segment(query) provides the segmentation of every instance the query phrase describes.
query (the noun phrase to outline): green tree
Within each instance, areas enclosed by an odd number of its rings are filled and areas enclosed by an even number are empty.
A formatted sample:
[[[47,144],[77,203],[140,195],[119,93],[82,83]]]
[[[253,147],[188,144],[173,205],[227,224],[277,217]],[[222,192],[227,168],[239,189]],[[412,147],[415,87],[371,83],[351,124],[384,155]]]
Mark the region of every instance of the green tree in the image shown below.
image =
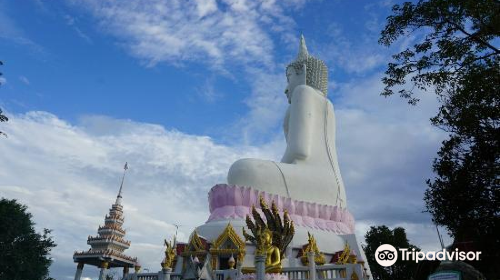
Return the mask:
[[[372,226],[369,231],[365,234],[365,239],[366,245],[362,247],[365,252],[367,260],[370,265],[370,269],[374,280],[407,280],[411,279],[416,269],[416,263],[412,261],[403,261],[399,257],[395,264],[389,267],[384,267],[377,264],[375,257],[375,253],[378,247],[383,244],[389,244],[393,246],[398,250],[401,248],[415,249],[416,251],[420,251],[419,248],[409,243],[408,238],[407,240],[405,229],[398,226],[391,231],[387,226],[384,225],[380,226]]]
[[[490,276],[500,274],[498,270],[500,239],[500,136],[500,51],[498,46],[500,38],[500,0],[429,0],[393,6],[393,14],[387,18],[387,24],[381,34],[380,43],[388,46],[411,33],[417,38],[414,44],[393,56],[394,61],[389,64],[383,81],[386,87],[381,95],[388,96],[398,93],[411,104],[419,102],[414,90],[433,90],[441,103],[438,114],[431,119],[432,124],[448,132],[449,136],[443,143],[433,164],[436,177],[427,181],[428,188],[424,198],[427,209],[431,214],[435,223],[445,226],[454,238],[456,246],[466,249],[482,251],[483,260],[472,264]]]
[[[34,227],[32,220],[32,215],[27,211],[27,207],[18,203],[16,200],[8,200],[3,197],[0,201],[0,279],[7,280],[46,279],[48,275],[48,269],[52,261],[49,257],[50,250],[56,246],[49,234],[50,230],[44,229],[42,234],[36,233]]]
[[[8,121],[8,119],[3,113],[2,109],[0,107],[0,122],[4,122]],[[0,135],[5,134],[3,135],[7,135],[1,131],[0,130]],[[4,62],[0,61],[0,66],[4,64],[2,63]],[[2,74],[0,71],[0,76],[2,76]],[[0,84],[1,86],[1,81]]]

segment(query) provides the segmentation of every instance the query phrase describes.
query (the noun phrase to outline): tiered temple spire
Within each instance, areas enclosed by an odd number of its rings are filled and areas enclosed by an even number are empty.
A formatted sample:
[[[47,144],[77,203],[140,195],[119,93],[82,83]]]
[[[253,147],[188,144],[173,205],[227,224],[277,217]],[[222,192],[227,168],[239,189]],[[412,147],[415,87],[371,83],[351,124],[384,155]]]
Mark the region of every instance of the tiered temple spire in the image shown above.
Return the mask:
[[[124,251],[130,247],[131,242],[124,239],[126,232],[122,227],[124,220],[122,201],[122,193],[125,174],[128,167],[127,162],[124,167],[124,171],[119,191],[115,202],[111,207],[109,214],[105,216],[104,225],[98,227],[97,236],[89,236],[86,243],[92,247],[87,251],[75,252],[73,256],[74,261],[78,263],[77,271],[75,276],[75,280],[79,280],[81,276],[83,265],[87,264],[100,267],[101,271],[99,279],[104,279],[107,268],[118,267],[124,267],[124,275],[128,274],[128,269],[138,265],[137,259],[124,254]]]

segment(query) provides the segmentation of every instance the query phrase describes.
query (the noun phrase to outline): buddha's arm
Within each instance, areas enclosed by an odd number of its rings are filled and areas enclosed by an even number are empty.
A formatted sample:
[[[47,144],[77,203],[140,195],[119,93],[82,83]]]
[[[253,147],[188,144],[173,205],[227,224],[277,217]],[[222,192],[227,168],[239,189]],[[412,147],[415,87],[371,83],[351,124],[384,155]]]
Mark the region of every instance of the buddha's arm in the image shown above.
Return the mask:
[[[287,141],[288,141],[289,124],[290,110],[290,106],[289,106],[286,111],[283,124],[283,129],[286,142]]]
[[[270,266],[279,266],[281,263],[281,259],[280,250],[276,248],[275,247],[273,251],[272,249],[271,261]]]
[[[288,151],[292,154],[295,159],[305,159],[310,155],[311,147],[311,140],[314,105],[312,98],[314,93],[310,87],[303,85],[295,87],[292,97],[290,108],[290,119],[288,131],[288,139],[287,143],[288,147]]]

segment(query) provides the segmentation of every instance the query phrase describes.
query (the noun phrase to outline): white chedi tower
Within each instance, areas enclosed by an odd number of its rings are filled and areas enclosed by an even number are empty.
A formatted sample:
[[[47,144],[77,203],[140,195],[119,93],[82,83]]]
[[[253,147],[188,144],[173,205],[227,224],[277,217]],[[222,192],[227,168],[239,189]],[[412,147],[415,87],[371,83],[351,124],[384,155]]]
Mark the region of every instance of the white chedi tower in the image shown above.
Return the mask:
[[[304,38],[301,36],[299,51],[296,60],[289,64],[286,71],[288,85],[285,92],[289,105],[284,118],[284,130],[287,146],[281,162],[257,159],[241,159],[234,163],[229,170],[227,183],[214,186],[209,193],[210,216],[207,222],[195,230],[198,235],[206,240],[216,240],[229,222],[243,241],[242,228],[246,227],[244,218],[250,213],[252,205],[259,207],[259,196],[263,196],[268,205],[273,200],[281,211],[287,211],[295,226],[295,235],[286,252],[283,267],[303,266],[299,255],[308,239],[308,232],[315,236],[318,248],[325,254],[326,263],[333,262],[339,251],[345,251],[349,246],[351,255],[356,255],[359,262],[366,259],[354,233],[354,219],[347,208],[346,194],[338,163],[335,142],[335,118],[333,104],[327,99],[328,70],[324,62],[309,55]],[[254,258],[254,248],[247,242],[244,261],[236,266],[253,266]]]
[[[115,202],[111,207],[108,214],[104,217],[104,225],[98,227],[97,236],[88,236],[87,243],[91,248],[86,251],[75,251],[73,256],[74,262],[78,264],[75,276],[75,280],[79,280],[82,274],[82,271],[85,264],[101,268],[99,279],[105,279],[107,269],[118,267],[122,267],[124,278],[129,272],[129,268],[139,267],[137,258],[126,255],[124,251],[130,247],[131,242],[125,239],[126,231],[123,229],[124,217],[122,202],[122,194],[125,172],[128,168],[125,163],[121,185]]]

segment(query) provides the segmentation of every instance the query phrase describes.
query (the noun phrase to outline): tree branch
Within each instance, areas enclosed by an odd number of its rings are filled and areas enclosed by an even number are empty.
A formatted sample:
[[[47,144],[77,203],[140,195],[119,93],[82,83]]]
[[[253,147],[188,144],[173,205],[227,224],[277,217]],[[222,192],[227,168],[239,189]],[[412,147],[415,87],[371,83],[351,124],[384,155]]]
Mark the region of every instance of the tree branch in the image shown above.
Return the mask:
[[[458,24],[450,21],[448,20],[443,21],[453,26],[464,34],[471,38],[473,40],[485,46],[486,46],[492,50],[497,54],[500,54],[500,50],[486,41],[485,41],[476,35],[475,34],[471,34]]]

